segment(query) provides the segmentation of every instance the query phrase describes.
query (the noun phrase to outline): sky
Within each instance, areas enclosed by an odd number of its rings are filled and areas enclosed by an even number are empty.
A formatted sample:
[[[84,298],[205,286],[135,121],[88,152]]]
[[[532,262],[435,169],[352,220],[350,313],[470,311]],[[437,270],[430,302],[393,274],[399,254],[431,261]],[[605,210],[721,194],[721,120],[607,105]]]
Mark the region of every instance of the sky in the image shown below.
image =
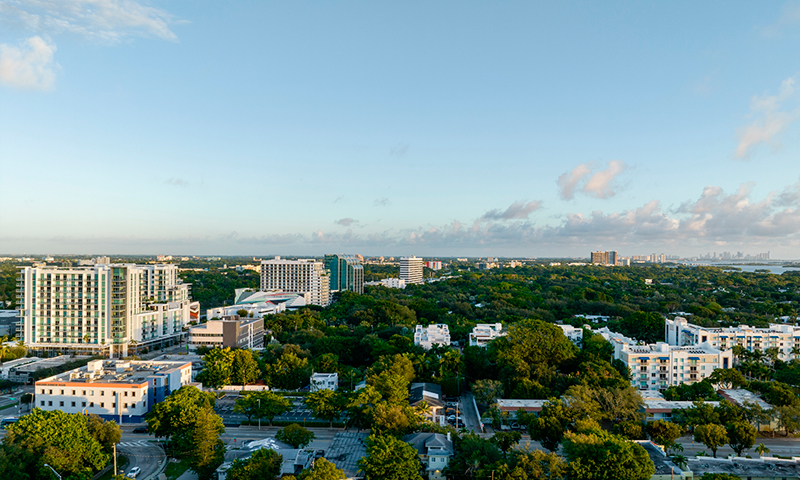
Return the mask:
[[[198,2],[187,0],[0,0],[0,254],[53,254],[318,255],[341,252],[372,255],[557,257],[589,255],[592,250],[617,250],[620,255],[664,254],[690,256],[716,252],[771,253],[772,258],[798,259],[800,249],[800,2],[705,1],[645,2],[414,1],[392,2]]]

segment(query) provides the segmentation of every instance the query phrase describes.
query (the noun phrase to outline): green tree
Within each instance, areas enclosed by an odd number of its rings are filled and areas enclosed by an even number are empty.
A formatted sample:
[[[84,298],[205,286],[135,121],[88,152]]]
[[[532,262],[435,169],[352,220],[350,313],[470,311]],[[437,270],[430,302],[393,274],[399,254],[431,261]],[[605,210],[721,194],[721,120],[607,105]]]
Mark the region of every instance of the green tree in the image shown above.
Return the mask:
[[[483,471],[489,469],[499,462],[506,462],[502,454],[496,445],[489,440],[482,438],[473,432],[470,432],[454,438],[454,442],[455,454],[450,460],[447,466],[443,472],[447,477],[458,478],[475,478]]]
[[[547,453],[537,450],[530,450],[525,448],[521,450],[516,450],[512,452],[508,461],[497,464],[492,469],[494,473],[493,477],[497,480],[524,480],[531,479],[562,480],[565,478],[567,465],[559,456],[553,453]]]
[[[278,360],[274,363],[267,366],[267,373],[271,386],[283,389],[292,390],[296,390],[308,384],[309,379],[311,374],[308,359],[299,357],[294,351],[284,351]]]
[[[164,401],[156,403],[145,419],[148,425],[149,433],[158,437],[165,437],[169,439],[173,449],[178,452],[185,452],[191,450],[191,435],[194,427],[202,411],[208,408],[213,408],[215,401],[214,393],[208,392],[203,392],[193,386],[186,385],[171,393]]]
[[[716,368],[708,378],[708,381],[716,385],[721,389],[726,389],[739,388],[747,384],[747,382],[743,375],[737,370],[730,368]]]
[[[698,425],[694,431],[694,440],[703,444],[707,447],[712,450],[713,456],[716,458],[717,449],[721,446],[729,442],[726,429],[722,425],[716,424],[705,424],[703,425]]]
[[[683,433],[683,428],[679,425],[672,422],[660,420],[656,420],[647,423],[646,428],[647,433],[654,442],[660,445],[665,446],[673,444]]]
[[[292,409],[293,405],[291,401],[281,395],[268,391],[261,391],[249,393],[244,397],[237,399],[234,405],[234,412],[246,415],[248,419],[255,418],[267,419],[271,427],[274,417],[289,411]]]
[[[516,431],[512,432],[495,432],[491,440],[504,454],[505,457],[511,449],[520,442],[521,438],[521,433]]]
[[[68,414],[59,410],[47,411],[36,408],[29,414],[22,417],[7,428],[3,446],[8,448],[7,452],[23,452],[26,459],[25,472],[30,478],[45,478],[50,475],[44,464],[48,464],[61,473],[64,478],[74,480],[91,478],[94,473],[104,467],[110,458],[103,450],[103,446],[90,434],[86,418],[79,414]]]
[[[216,347],[203,356],[204,369],[197,376],[199,381],[209,388],[216,389],[230,384],[233,371],[233,365],[234,353],[229,347],[223,348]]]
[[[250,457],[235,459],[227,472],[226,480],[262,480],[275,479],[280,475],[283,460],[281,455],[272,449],[262,448],[255,451]]]
[[[800,430],[800,406],[790,405],[778,406],[774,408],[777,414],[778,423],[780,428],[782,428],[787,436],[792,433]]]
[[[615,424],[614,427],[613,433],[624,437],[630,440],[647,440],[646,430],[646,426],[643,422],[633,421],[626,421]]]
[[[640,445],[601,430],[597,430],[591,433],[585,434],[566,432],[562,451],[568,461],[567,472],[570,479],[590,480],[599,479],[632,480],[648,480],[655,472],[655,467],[646,450]]]
[[[340,417],[346,406],[346,398],[341,394],[329,389],[323,389],[312,393],[307,396],[304,402],[306,406],[313,410],[314,416],[330,422],[330,427],[334,426],[332,422]]]
[[[756,447],[756,452],[760,455],[758,456],[763,456],[771,451],[771,450],[762,443],[759,443]]]
[[[113,449],[113,445],[119,443],[121,436],[121,428],[113,421],[105,421],[97,415],[92,414],[86,417],[87,424],[87,428],[91,436],[101,444],[105,453],[111,454]]]
[[[372,427],[373,431],[383,434],[387,434],[400,435],[408,433],[416,429],[422,421],[417,411],[408,405],[404,405],[382,401],[376,405],[372,414]]]
[[[326,353],[321,355],[317,361],[316,371],[320,373],[334,373],[338,371],[339,365],[339,359],[338,355],[331,353]]]
[[[422,466],[416,450],[409,444],[393,436],[379,436],[373,435],[367,438],[367,455],[358,461],[358,465],[364,473],[366,480],[422,480],[420,473]]]
[[[539,414],[529,425],[530,434],[532,439],[540,442],[543,447],[551,451],[555,451],[561,442],[568,427],[574,420],[574,413],[559,399],[551,399],[543,405],[543,407]]]
[[[197,473],[200,479],[210,479],[218,467],[223,463],[226,448],[224,443],[219,437],[224,430],[222,419],[213,411],[213,407],[207,404],[199,411],[194,424],[188,434],[190,448],[184,453],[189,461],[190,468]]]
[[[343,480],[347,477],[342,470],[338,469],[335,465],[324,458],[320,458],[314,461],[313,468],[304,470],[297,479],[300,480]]]
[[[368,428],[372,425],[374,410],[376,406],[382,399],[380,394],[373,386],[369,385],[364,388],[352,393],[346,405],[346,409],[349,417],[349,421],[360,430],[363,428]]]
[[[231,368],[231,375],[230,380],[233,385],[246,385],[254,382],[260,377],[260,372],[258,364],[253,353],[249,350],[238,349],[234,351]]]
[[[737,456],[742,456],[742,451],[752,448],[755,442],[757,433],[755,428],[748,423],[741,421],[734,421],[726,425],[727,433],[730,447],[737,453]]]
[[[313,440],[316,438],[314,433],[299,425],[300,424],[293,423],[281,429],[276,433],[275,438],[282,442],[292,446],[294,448],[302,448],[306,446]]]
[[[471,389],[472,393],[477,403],[488,405],[493,404],[497,398],[501,398],[503,395],[503,384],[501,381],[489,379],[483,379],[473,382]]]

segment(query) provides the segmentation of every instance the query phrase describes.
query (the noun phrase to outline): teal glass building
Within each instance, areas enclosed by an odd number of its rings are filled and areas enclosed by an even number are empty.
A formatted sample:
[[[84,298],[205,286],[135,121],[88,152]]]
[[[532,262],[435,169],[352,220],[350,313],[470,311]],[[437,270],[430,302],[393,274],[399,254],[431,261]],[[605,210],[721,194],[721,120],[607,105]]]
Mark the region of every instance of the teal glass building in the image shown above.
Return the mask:
[[[363,267],[360,260],[355,255],[336,254],[332,254],[324,256],[324,263],[325,267],[330,273],[330,291],[342,291],[346,290],[361,294],[363,293],[364,274]]]

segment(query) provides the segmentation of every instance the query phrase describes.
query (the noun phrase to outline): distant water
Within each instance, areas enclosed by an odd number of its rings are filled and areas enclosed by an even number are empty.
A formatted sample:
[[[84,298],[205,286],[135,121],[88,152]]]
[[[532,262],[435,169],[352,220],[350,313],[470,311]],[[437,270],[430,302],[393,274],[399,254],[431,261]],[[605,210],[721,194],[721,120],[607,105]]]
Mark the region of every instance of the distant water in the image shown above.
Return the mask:
[[[728,267],[734,267],[740,269],[744,272],[754,272],[757,270],[767,270],[772,274],[781,274],[785,272],[800,272],[800,268],[790,267],[786,267],[779,265],[755,265],[733,264],[705,263],[690,263],[691,266],[703,266],[716,267],[724,269]]]

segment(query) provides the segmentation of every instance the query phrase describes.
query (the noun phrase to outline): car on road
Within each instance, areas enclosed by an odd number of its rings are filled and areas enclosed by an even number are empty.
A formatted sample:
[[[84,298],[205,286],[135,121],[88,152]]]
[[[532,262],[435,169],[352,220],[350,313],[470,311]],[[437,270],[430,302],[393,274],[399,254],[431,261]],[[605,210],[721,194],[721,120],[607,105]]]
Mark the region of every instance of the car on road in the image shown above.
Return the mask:
[[[137,427],[132,430],[132,433],[140,434],[141,433],[147,433],[148,431],[146,426],[140,426],[138,427]]]
[[[18,418],[14,417],[10,417],[12,418],[7,418],[3,419],[0,423],[0,428],[4,429],[8,426],[18,421]]]
[[[134,467],[128,472],[127,476],[130,478],[136,478],[141,471],[141,468],[137,466],[138,467]]]

